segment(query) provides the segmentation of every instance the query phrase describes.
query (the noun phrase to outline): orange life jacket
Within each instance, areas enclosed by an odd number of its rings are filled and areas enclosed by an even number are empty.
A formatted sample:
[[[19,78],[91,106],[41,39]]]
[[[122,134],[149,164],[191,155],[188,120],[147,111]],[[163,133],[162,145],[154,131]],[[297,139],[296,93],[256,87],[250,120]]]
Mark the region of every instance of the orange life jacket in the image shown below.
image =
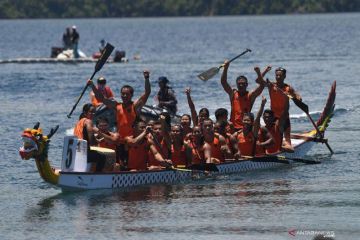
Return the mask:
[[[175,149],[173,145],[171,145],[171,159],[174,166],[183,165],[187,166],[186,165],[188,164],[186,160],[186,148],[183,144],[182,147],[179,149]]]
[[[246,136],[243,134],[243,130],[238,133],[237,140],[238,138],[238,147],[242,156],[252,156],[253,154],[253,150],[255,138],[252,132],[248,132],[250,133]],[[262,155],[264,152],[263,148],[261,147],[256,146],[256,149],[255,154],[258,155]]]
[[[126,108],[125,109],[122,103],[121,103],[116,106],[117,127],[119,135],[119,141],[122,143],[126,137],[133,135],[133,124],[136,118],[136,113],[133,102]]]
[[[99,148],[100,147],[107,148],[111,149],[116,150],[116,144],[112,143],[109,142],[104,139],[102,141],[98,143]],[[112,133],[110,132],[106,133],[111,135]]]
[[[114,96],[114,95],[111,89],[109,88],[111,87],[105,86],[105,88],[101,89],[98,88],[98,86],[95,87],[102,93],[105,98],[113,98]],[[96,95],[91,99],[92,101],[92,105],[96,107],[101,104],[102,104],[102,101],[96,97]]]
[[[205,159],[203,147],[201,146],[197,146],[192,142],[191,141],[190,146],[192,150],[192,164],[201,164],[205,163]]]
[[[233,97],[231,104],[231,111],[230,120],[233,124],[236,129],[239,129],[243,127],[242,120],[244,113],[252,111],[251,110],[252,106],[250,98],[250,92],[249,94],[248,90],[244,96],[240,96],[239,92],[236,90],[234,90]]]
[[[85,121],[88,119],[84,117],[85,118],[81,118],[76,124],[74,128],[74,133],[73,131],[74,136],[75,136],[79,139],[83,139],[88,138],[86,137],[84,138],[84,133],[83,135],[85,125]]]
[[[289,102],[289,98],[282,93],[276,86],[272,85],[268,88],[271,101],[271,109],[274,113],[274,115],[276,118],[280,118],[285,108],[285,105]],[[281,88],[280,89],[287,94],[290,94],[290,86],[286,84],[283,84],[285,85]]]
[[[136,146],[133,146],[129,147],[128,167],[131,171],[131,169],[140,170],[145,170],[147,169],[148,155],[148,145],[147,141],[142,141],[144,142]]]
[[[158,146],[157,144],[154,145],[157,150],[161,155],[164,159],[168,159],[169,151],[165,141],[163,139],[160,144],[162,146]],[[147,154],[148,154],[148,160],[149,166],[161,166],[160,162],[156,160],[153,153],[152,153],[150,149]]]
[[[269,154],[276,153],[280,151],[281,151],[282,145],[283,136],[280,130],[277,125],[273,124],[270,128],[266,128],[270,133],[273,137],[274,143],[272,146],[266,148],[266,153]]]
[[[221,151],[221,146],[219,140],[219,138],[215,136],[214,135],[214,139],[212,143],[209,143],[211,147],[211,157],[216,158],[220,160],[220,162],[224,162],[225,160],[225,159]]]

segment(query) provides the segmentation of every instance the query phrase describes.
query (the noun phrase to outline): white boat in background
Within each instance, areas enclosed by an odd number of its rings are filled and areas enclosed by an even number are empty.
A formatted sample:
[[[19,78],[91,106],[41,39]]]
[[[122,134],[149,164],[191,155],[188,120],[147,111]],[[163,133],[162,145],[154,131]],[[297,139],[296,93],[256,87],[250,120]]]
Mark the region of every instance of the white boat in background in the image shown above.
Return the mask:
[[[110,171],[97,173],[89,171],[90,167],[87,162],[87,141],[77,139],[73,136],[66,136],[64,142],[61,168],[53,168],[48,160],[49,140],[58,128],[52,129],[46,137],[37,123],[32,129],[25,129],[22,135],[23,145],[19,151],[22,158],[26,160],[34,158],[40,175],[45,181],[57,186],[64,190],[114,189],[117,188],[125,188],[143,185],[154,184],[173,184],[208,177],[208,172],[197,170],[174,168],[161,170],[135,171]],[[209,175],[215,175],[246,172],[261,169],[268,169],[301,162],[309,162],[313,160],[298,159],[305,155],[315,144],[320,142],[324,143],[324,139],[318,135],[316,129],[311,130],[300,134],[294,134],[292,141],[295,150],[294,153],[282,153],[272,156],[252,157],[248,157],[238,160],[230,160],[224,163],[216,164],[218,171]],[[333,114],[335,105],[336,83],[334,83],[329,94],[328,100],[322,113],[316,124],[322,135],[324,134]],[[113,150],[102,148],[93,148],[107,156],[107,162],[111,164],[115,159]]]

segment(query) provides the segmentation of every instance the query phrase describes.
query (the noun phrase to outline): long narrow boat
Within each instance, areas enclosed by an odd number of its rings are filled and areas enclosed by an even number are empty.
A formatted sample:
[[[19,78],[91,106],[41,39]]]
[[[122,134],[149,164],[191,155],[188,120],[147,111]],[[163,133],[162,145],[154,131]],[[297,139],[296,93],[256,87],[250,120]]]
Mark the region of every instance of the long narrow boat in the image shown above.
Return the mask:
[[[34,158],[40,175],[45,181],[60,187],[64,190],[77,190],[100,189],[124,188],[142,185],[155,184],[169,184],[183,182],[206,177],[207,174],[203,171],[186,169],[171,169],[151,171],[139,171],[133,172],[125,171],[96,173],[88,171],[86,159],[86,141],[80,140],[69,136],[65,137],[63,150],[62,165],[60,169],[52,168],[48,159],[49,140],[57,130],[53,128],[47,136],[43,135],[38,123],[33,129],[25,129],[22,135],[23,145],[19,151],[22,158],[26,160]],[[323,142],[315,129],[299,134],[294,134],[292,141],[295,151],[294,153],[281,153],[277,155],[285,156],[285,160],[272,161],[272,157],[264,157],[246,158],[235,161],[229,161],[216,165],[219,171],[213,174],[225,174],[245,172],[260,169],[267,169],[295,163],[294,160],[303,157],[310,150],[312,146],[318,142]],[[334,82],[330,91],[326,105],[321,115],[316,124],[322,135],[324,134],[327,127],[333,114],[335,98],[336,82]],[[97,150],[109,155],[111,159],[112,154],[110,150],[97,148]]]

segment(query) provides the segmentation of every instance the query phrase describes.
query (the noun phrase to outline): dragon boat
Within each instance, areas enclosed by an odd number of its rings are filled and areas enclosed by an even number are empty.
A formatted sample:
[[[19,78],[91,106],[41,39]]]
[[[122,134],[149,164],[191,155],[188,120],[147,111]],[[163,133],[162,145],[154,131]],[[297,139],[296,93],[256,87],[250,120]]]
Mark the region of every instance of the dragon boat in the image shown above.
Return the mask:
[[[204,178],[209,176],[209,172],[205,171],[181,168],[175,168],[160,170],[136,171],[106,171],[98,173],[90,171],[86,156],[87,142],[76,138],[72,136],[65,136],[61,165],[61,168],[53,168],[48,158],[48,154],[50,139],[55,133],[57,128],[52,129],[48,135],[44,135],[38,123],[31,129],[25,129],[22,134],[23,146],[18,150],[23,160],[27,160],[31,158],[35,159],[36,165],[39,173],[43,180],[59,187],[64,191],[73,190],[108,189],[118,189],[151,184],[174,184]],[[217,175],[246,172],[261,169],[267,169],[276,168],[288,164],[295,164],[317,143],[327,143],[324,134],[329,124],[335,108],[336,82],[334,82],[329,93],[328,99],[323,111],[316,123],[316,128],[297,134],[292,134],[292,141],[295,151],[292,153],[286,153],[282,152],[273,156],[253,157],[248,157],[238,160],[230,160],[216,165],[218,172],[211,172],[210,176]],[[104,148],[94,148],[94,149],[107,155],[110,163],[114,161],[114,151]]]

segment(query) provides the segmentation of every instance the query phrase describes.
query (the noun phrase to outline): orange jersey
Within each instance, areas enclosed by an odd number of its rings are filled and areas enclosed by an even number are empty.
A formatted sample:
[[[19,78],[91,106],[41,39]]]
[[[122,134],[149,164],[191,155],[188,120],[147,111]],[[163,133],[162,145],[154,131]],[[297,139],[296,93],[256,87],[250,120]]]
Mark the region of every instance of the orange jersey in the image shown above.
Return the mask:
[[[117,105],[116,109],[117,127],[119,135],[119,138],[120,142],[124,140],[124,138],[132,135],[133,133],[133,124],[136,118],[136,114],[135,110],[134,105],[133,103],[128,106],[129,107],[124,108],[123,104],[121,103]]]
[[[100,89],[97,87],[96,87],[102,94],[105,98],[113,98],[114,96],[114,95],[111,89],[107,86],[105,86],[105,88]],[[102,103],[103,102],[94,95],[91,97],[91,101],[92,105],[96,107]]]
[[[289,98],[280,91],[275,85],[270,85],[272,86],[268,88],[271,101],[271,109],[274,113],[274,115],[276,118],[280,118],[282,114],[285,109],[285,105],[289,102]],[[280,88],[284,93],[289,94],[290,94],[290,86],[286,84],[284,84],[283,88]]]
[[[74,136],[75,136],[79,139],[84,139],[84,133],[85,121],[88,119],[86,118],[81,118],[76,124],[74,128],[74,133],[73,131]]]
[[[187,166],[188,164],[186,160],[186,148],[183,144],[180,149],[174,149],[174,147],[175,146],[171,145],[171,159],[174,166],[180,165],[184,165]]]
[[[133,146],[129,147],[129,151],[128,166],[129,169],[141,170],[145,170],[147,169],[148,155],[148,145],[147,141],[144,141],[144,142],[136,146]]]
[[[233,98],[231,104],[231,111],[230,120],[233,124],[236,129],[239,129],[243,127],[242,120],[244,113],[252,111],[251,110],[252,106],[250,98],[250,94],[248,91],[244,96],[240,96],[239,92],[235,90],[234,89]]]

